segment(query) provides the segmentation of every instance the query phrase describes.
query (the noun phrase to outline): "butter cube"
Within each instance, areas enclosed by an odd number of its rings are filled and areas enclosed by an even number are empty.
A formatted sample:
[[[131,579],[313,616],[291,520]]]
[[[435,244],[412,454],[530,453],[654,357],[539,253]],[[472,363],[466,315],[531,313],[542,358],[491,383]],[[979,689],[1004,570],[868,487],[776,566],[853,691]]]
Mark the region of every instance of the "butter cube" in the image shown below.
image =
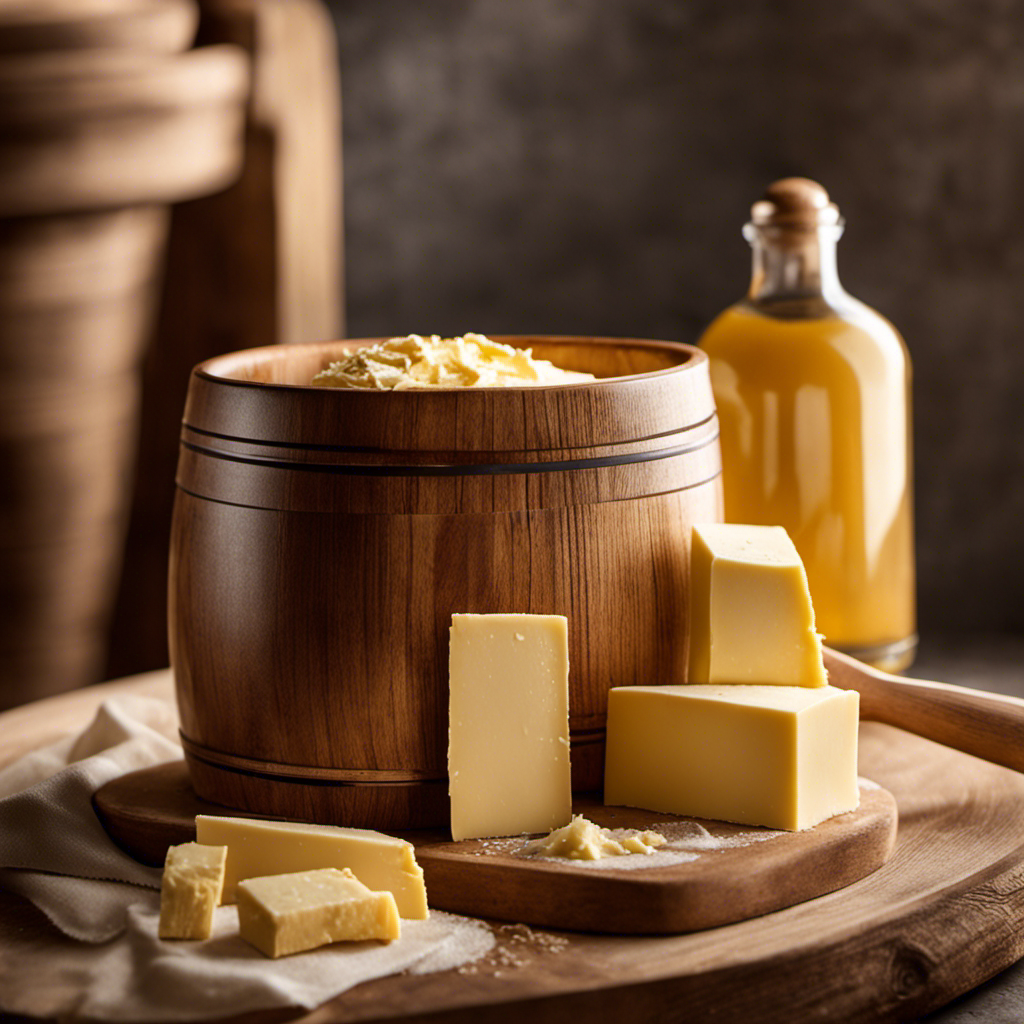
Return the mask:
[[[832,816],[855,809],[859,804],[857,773],[859,693],[835,688],[689,684],[613,688],[609,694],[604,803],[795,831],[806,829]]]
[[[827,682],[804,566],[792,542],[783,527],[730,524],[695,525],[692,532],[689,607],[689,683],[774,684],[819,687]]]
[[[425,919],[429,914],[422,870],[416,861],[414,847],[408,841],[370,830],[292,822],[200,815],[196,819],[197,838],[201,842],[222,844],[228,848],[223,902],[235,902],[238,882],[247,878],[327,868],[350,868],[362,882],[373,889],[390,891],[394,896],[401,916],[414,919]]]
[[[565,616],[518,614],[453,614],[450,641],[450,724],[448,758],[453,839],[498,836],[547,831],[569,823],[572,813],[568,726],[568,630]]]
[[[341,941],[391,940],[400,938],[401,926],[395,899],[390,892],[372,892],[348,869],[325,868],[318,870],[247,879],[238,885],[237,896],[240,936],[268,956],[274,958]]]
[[[204,939],[210,937],[214,911],[221,899],[225,875],[226,848],[222,846],[209,846],[191,842],[169,848],[166,858],[162,879],[158,934],[161,939]]]

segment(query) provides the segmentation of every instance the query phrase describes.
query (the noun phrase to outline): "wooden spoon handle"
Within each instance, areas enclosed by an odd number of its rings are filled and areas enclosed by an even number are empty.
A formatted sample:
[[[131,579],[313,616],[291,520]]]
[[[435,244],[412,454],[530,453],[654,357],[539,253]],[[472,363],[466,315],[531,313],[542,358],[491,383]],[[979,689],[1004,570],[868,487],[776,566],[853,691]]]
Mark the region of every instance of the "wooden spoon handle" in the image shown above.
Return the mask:
[[[861,694],[861,717],[889,724],[1000,765],[1024,772],[1024,700],[954,685],[895,676],[872,668],[850,657],[825,647],[824,658],[831,685],[856,690]]]

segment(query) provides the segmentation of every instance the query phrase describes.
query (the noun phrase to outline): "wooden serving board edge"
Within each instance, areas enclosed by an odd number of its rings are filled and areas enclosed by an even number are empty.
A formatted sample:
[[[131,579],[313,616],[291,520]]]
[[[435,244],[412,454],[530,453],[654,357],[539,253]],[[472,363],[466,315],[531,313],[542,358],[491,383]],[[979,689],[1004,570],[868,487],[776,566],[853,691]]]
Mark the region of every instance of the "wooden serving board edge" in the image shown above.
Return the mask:
[[[516,841],[467,840],[456,844],[439,831],[398,833],[414,843],[432,906],[446,911],[549,928],[622,935],[667,935],[707,929],[759,916],[841,889],[874,872],[888,860],[895,846],[898,816],[894,797],[879,786],[862,786],[860,807],[804,832],[779,834],[747,826],[736,826],[633,809],[607,808],[595,796],[577,796],[573,810],[607,826],[647,828],[693,820],[717,834],[773,835],[769,840],[701,852],[696,860],[677,864],[621,867],[515,856]],[[207,803],[194,794],[183,762],[171,762],[124,776],[99,789],[92,800],[99,820],[112,839],[131,856],[155,867],[162,864],[168,846],[195,839],[194,815],[200,813],[261,817]]]

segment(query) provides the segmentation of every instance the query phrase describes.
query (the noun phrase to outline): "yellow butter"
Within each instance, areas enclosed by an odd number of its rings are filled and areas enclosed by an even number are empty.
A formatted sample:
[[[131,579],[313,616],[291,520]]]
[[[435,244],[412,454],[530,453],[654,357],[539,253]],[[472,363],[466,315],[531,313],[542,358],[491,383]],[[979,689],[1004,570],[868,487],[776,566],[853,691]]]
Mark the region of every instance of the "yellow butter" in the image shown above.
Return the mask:
[[[315,376],[310,383],[319,387],[379,390],[401,390],[422,388],[536,386],[571,383],[595,379],[590,373],[562,369],[545,360],[533,357],[532,350],[515,348],[474,333],[450,338],[412,335],[388,340],[356,349]]]
[[[452,837],[457,839],[549,831],[570,822],[572,805],[568,723],[568,636],[565,616],[504,614],[482,615],[455,614],[452,618],[450,649],[449,769]]]
[[[785,830],[802,830],[858,806],[857,760],[859,693],[827,686],[818,688],[780,686],[698,685],[616,687],[609,692],[604,800],[607,805],[625,805],[674,814],[724,820]]]
[[[223,901],[234,902],[238,882],[247,878],[327,868],[350,868],[358,879],[374,891],[386,890],[393,893],[401,916],[416,920],[428,917],[427,899],[422,870],[417,863],[413,846],[407,841],[370,830],[300,823],[200,815],[196,819],[197,838],[200,842],[220,844],[228,847]]]
[[[351,870],[326,869],[247,879],[238,884],[237,893],[240,936],[269,957],[277,957],[307,950],[340,941],[393,940],[400,938],[401,930],[398,910],[391,892],[373,892],[359,881]]]
[[[225,876],[226,847],[192,843],[170,847],[166,857],[162,879],[158,934],[161,939],[204,939],[210,937],[214,912],[221,900]]]
[[[729,524],[694,525],[692,536],[689,605],[689,683],[774,684],[819,687],[827,683],[806,575],[797,550],[782,527]]]
[[[652,831],[628,830],[612,830],[601,827],[581,815],[574,815],[569,825],[554,830],[546,836],[528,843],[523,849],[523,853],[535,856],[587,861],[634,854],[650,854],[666,843],[665,837]]]

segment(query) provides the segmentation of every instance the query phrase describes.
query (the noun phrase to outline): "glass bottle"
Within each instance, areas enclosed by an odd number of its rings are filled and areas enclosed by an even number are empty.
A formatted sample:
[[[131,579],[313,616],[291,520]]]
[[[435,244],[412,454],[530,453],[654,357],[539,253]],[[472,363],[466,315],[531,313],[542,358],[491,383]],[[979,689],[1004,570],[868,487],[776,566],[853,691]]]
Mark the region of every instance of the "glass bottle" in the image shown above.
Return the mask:
[[[844,226],[838,210],[820,184],[794,177],[773,183],[743,231],[753,250],[753,274],[748,296],[715,319],[699,342],[708,355],[720,422],[726,521],[784,525],[805,562],[818,629],[830,645],[885,670],[898,671],[911,663],[917,647],[912,509],[912,467],[909,424],[911,367],[904,341],[888,321],[843,290],[836,271],[836,245]]]

